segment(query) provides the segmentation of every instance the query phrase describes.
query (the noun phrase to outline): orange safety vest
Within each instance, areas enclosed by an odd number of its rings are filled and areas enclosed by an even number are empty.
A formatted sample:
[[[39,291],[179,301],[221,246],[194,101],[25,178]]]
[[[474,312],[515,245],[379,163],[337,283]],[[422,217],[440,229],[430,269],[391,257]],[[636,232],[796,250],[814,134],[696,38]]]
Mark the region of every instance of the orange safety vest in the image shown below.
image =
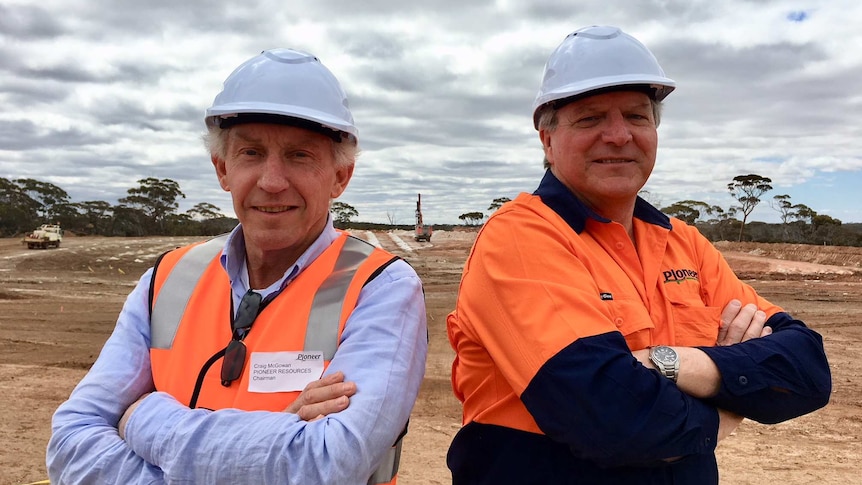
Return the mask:
[[[151,339],[150,352],[153,377],[156,389],[170,394],[188,406],[217,410],[227,408],[281,412],[299,396],[301,392],[249,393],[250,366],[246,363],[242,376],[227,387],[221,384],[220,365],[226,346],[231,339],[231,290],[228,278],[218,260],[227,235],[168,252],[157,262],[151,286]],[[290,284],[263,309],[255,320],[253,329],[244,340],[249,356],[254,352],[299,351],[323,351],[325,369],[334,355],[346,322],[356,306],[361,288],[397,257],[344,232]],[[396,483],[403,433],[367,483],[372,484]]]

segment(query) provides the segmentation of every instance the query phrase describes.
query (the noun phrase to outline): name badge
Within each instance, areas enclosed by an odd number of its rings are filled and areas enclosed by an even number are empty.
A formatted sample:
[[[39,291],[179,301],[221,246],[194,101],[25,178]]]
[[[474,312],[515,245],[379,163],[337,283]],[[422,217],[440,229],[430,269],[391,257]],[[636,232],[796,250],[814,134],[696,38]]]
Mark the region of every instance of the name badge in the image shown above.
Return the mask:
[[[250,365],[249,392],[262,393],[268,393],[302,391],[308,384],[320,378],[324,370],[324,360],[322,351],[308,351],[306,352],[255,352],[251,354]]]

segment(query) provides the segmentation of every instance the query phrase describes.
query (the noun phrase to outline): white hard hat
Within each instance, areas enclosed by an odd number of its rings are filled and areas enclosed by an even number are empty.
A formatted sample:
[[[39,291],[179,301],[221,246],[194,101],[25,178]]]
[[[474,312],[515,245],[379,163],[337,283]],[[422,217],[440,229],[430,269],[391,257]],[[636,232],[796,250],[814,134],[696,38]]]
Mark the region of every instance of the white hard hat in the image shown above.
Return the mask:
[[[663,100],[675,87],[675,82],[667,77],[654,56],[640,41],[614,26],[592,26],[580,29],[568,35],[552,54],[546,64],[541,87],[533,103],[534,126],[538,128],[537,110],[547,103],[575,96],[604,88],[633,85],[645,86],[654,89],[653,98],[658,101]]]
[[[245,62],[234,70],[224,82],[223,90],[215,97],[212,107],[206,110],[205,122],[210,126],[222,126],[246,115],[260,115],[256,119],[273,121],[277,118],[285,117],[312,123],[298,122],[302,126],[308,128],[318,125],[357,137],[358,132],[348,105],[346,94],[333,74],[314,55],[291,49],[270,49]]]

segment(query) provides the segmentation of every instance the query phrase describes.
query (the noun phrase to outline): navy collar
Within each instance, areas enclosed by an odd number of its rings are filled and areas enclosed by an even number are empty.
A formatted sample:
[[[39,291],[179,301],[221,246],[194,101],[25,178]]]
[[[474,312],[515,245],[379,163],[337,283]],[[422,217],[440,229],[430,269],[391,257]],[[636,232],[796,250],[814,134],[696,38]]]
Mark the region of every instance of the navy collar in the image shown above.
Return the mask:
[[[548,169],[538,187],[533,194],[541,198],[542,202],[560,216],[578,235],[584,230],[587,218],[591,218],[602,223],[608,223],[612,221],[597,214],[583,203],[561,182],[554,176],[550,169]],[[634,207],[634,217],[646,222],[671,230],[672,228],[669,217],[638,196]]]

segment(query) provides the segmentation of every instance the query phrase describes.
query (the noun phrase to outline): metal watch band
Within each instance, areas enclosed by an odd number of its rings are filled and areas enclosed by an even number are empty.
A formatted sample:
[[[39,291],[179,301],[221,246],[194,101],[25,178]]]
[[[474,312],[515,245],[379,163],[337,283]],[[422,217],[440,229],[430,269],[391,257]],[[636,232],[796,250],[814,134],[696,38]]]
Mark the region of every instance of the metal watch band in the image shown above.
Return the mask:
[[[673,366],[669,367],[663,364],[658,366],[660,372],[663,376],[668,378],[672,380],[673,382],[677,382],[679,367],[679,361],[677,360]]]

